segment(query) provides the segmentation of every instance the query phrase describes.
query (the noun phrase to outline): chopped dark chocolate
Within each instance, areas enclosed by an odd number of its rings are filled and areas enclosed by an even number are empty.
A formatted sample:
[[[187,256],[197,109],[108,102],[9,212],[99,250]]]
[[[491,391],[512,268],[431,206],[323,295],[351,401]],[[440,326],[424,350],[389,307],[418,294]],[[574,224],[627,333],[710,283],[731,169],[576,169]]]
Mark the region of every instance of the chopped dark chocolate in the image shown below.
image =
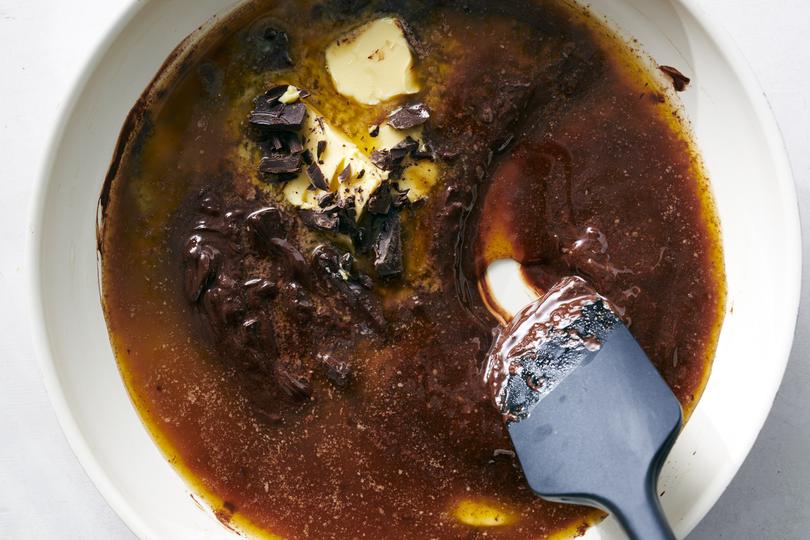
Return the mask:
[[[271,238],[267,244],[267,246],[272,254],[282,257],[284,261],[284,267],[288,272],[292,278],[301,283],[306,285],[309,280],[308,266],[306,261],[300,251],[288,241],[280,238]]]
[[[283,140],[286,145],[288,151],[293,154],[300,154],[304,151],[304,147],[300,137],[297,133],[290,132],[282,134]]]
[[[216,276],[219,252],[213,246],[202,243],[200,235],[193,235],[188,241],[184,255],[186,263],[185,276],[185,290],[188,301],[197,302],[207,287],[212,283]]]
[[[293,64],[289,54],[289,39],[287,33],[276,28],[271,20],[263,19],[253,25],[249,33],[249,38],[255,46],[250,49],[254,59],[254,67],[258,70],[266,71],[290,68]]]
[[[327,146],[327,141],[325,140],[319,140],[317,143],[316,156],[317,160],[321,163],[321,158]]]
[[[325,191],[329,190],[329,186],[328,182],[320,168],[317,163],[312,162],[306,169],[307,173],[310,180],[311,185],[315,188],[320,189]]]
[[[274,133],[275,134],[271,134],[267,142],[267,146],[272,150],[277,151],[281,150],[285,146],[279,135]]]
[[[352,272],[354,264],[354,258],[350,252],[346,252],[339,257],[339,265],[341,269],[348,273]]]
[[[304,104],[300,103],[284,104],[279,102],[271,106],[266,110],[255,109],[249,116],[250,123],[267,131],[297,131],[302,127],[304,119],[306,115],[306,108]]]
[[[356,201],[353,195],[342,199],[339,204],[342,209],[347,210],[354,210],[356,207]]]
[[[352,174],[351,164],[347,164],[345,168],[341,172],[338,176],[338,180],[340,184],[344,184],[346,182],[351,178]]]
[[[405,139],[390,149],[383,149],[373,151],[370,157],[372,162],[379,168],[386,171],[392,171],[400,166],[405,157],[414,151],[418,149],[418,142],[410,137],[406,137]]]
[[[272,154],[262,159],[259,166],[259,173],[264,174],[298,173],[302,165],[302,158],[300,154],[292,154],[288,155],[280,154]]]
[[[408,196],[410,189],[406,189],[402,191],[397,190],[395,195],[392,198],[392,203],[395,209],[400,209],[410,204],[410,200]]]
[[[369,290],[373,289],[373,282],[372,278],[368,275],[361,272],[357,274],[357,280],[360,285],[365,288]]]
[[[499,143],[495,149],[495,153],[501,153],[505,151],[509,146],[512,142],[514,138],[514,135],[510,133],[504,138],[502,142]]]
[[[409,136],[403,140],[392,148],[391,147],[391,152],[395,160],[400,161],[406,157],[409,154],[417,150],[419,146],[418,142]]]
[[[399,276],[403,271],[400,215],[395,211],[391,211],[387,215],[377,217],[374,221],[372,233],[372,246],[374,257],[374,266],[380,278],[389,278]]]
[[[279,98],[288,90],[288,85],[279,85],[269,89],[263,94],[254,99],[254,112],[269,112],[275,105],[279,103]]]
[[[352,370],[349,364],[343,360],[339,360],[328,354],[322,353],[318,355],[318,359],[327,379],[338,388],[345,388],[351,382],[352,374]]]
[[[334,205],[337,199],[337,192],[327,192],[317,198],[318,206],[323,209],[330,206]]]
[[[370,137],[376,137],[379,135],[380,129],[380,124],[376,124],[370,127],[368,132]]]
[[[390,186],[388,182],[384,180],[370,196],[367,203],[367,208],[370,213],[378,215],[382,215],[386,214],[390,211],[392,203],[392,199]]]
[[[437,155],[442,159],[446,161],[452,161],[459,157],[460,153],[460,150],[456,148],[452,148],[445,146],[437,151]]]
[[[331,231],[337,231],[340,223],[339,216],[334,212],[327,213],[326,211],[308,210],[299,210],[299,215],[306,226],[317,230],[333,232]]]
[[[261,278],[255,278],[245,281],[243,285],[246,291],[246,298],[249,306],[254,307],[260,307],[266,299],[275,297],[278,291],[277,285],[267,279]]]
[[[433,148],[429,143],[425,143],[422,148],[418,148],[412,151],[411,156],[416,160],[428,160],[432,161],[435,160],[435,152]]]
[[[385,148],[380,150],[376,150],[372,152],[370,158],[373,164],[377,167],[382,170],[389,171],[394,168],[394,162],[391,156],[391,152]]]
[[[396,129],[403,130],[415,127],[425,123],[430,117],[430,112],[428,108],[425,104],[420,102],[401,107],[392,112],[388,117],[387,123]]]
[[[662,65],[658,67],[662,72],[669,76],[672,80],[674,89],[679,92],[684,91],[691,81],[691,79],[687,77],[677,69],[670,66]]]
[[[278,208],[272,207],[266,207],[250,213],[245,220],[245,226],[248,232],[253,235],[255,242],[266,250],[271,239],[276,238],[282,238],[286,237],[287,231],[287,224],[283,214]]]
[[[363,178],[365,174],[365,169],[361,169],[357,175],[357,178],[358,180]]]
[[[276,370],[276,380],[282,390],[294,399],[303,400],[309,398],[312,392],[311,383],[308,376],[301,374],[292,374],[281,366],[277,365]]]

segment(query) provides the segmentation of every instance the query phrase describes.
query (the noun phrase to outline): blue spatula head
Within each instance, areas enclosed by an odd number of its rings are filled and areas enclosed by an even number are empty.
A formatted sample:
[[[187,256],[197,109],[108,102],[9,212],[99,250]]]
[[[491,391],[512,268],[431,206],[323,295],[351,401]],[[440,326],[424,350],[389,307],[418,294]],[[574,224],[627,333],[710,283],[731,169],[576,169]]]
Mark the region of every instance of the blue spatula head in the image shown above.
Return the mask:
[[[596,506],[615,514],[632,538],[647,539],[674,538],[662,515],[655,490],[660,467],[680,429],[682,414],[679,402],[608,302],[578,278],[567,278],[515,316],[510,324],[501,329],[489,357],[486,376],[497,405],[507,421],[513,444],[529,485],[536,494],[550,500]]]

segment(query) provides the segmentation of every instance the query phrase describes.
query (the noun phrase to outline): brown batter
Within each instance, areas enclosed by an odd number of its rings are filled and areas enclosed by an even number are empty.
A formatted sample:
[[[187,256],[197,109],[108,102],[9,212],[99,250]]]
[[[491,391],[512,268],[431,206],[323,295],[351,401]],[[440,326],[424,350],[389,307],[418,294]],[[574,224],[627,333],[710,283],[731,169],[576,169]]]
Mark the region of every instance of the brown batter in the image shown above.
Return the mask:
[[[715,214],[693,146],[658,82],[620,42],[587,15],[556,0],[441,2],[344,0],[328,2],[253,2],[217,25],[193,51],[182,51],[163,79],[148,90],[129,118],[103,197],[102,257],[104,302],[110,334],[124,379],[142,417],[166,455],[226,523],[288,538],[545,538],[565,529],[572,532],[596,518],[590,510],[538,501],[524,483],[500,417],[482,383],[481,370],[496,322],[483,305],[477,285],[489,261],[509,255],[526,265],[528,277],[542,289],[568,273],[582,275],[613,302],[688,411],[695,405],[708,374],[724,306],[724,273]],[[359,239],[313,229],[255,172],[261,153],[245,124],[254,97],[282,82],[308,89],[317,108],[348,134],[357,133],[403,103],[421,99],[432,111],[424,131],[443,173],[428,199],[401,209],[404,274],[382,279]],[[423,93],[376,107],[362,107],[337,94],[323,68],[324,46],[353,26],[383,14],[401,16],[413,29]],[[499,526],[475,527],[463,522],[482,507]],[[289,35],[288,45],[268,35],[268,25]],[[372,222],[357,225],[372,234]]]

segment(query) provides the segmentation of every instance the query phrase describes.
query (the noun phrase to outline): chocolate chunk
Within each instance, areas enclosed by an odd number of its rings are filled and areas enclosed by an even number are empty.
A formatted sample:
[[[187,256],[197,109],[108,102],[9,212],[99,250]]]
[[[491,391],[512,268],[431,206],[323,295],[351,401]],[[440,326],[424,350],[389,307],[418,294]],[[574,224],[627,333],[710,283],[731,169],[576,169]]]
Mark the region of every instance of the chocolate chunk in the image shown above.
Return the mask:
[[[317,142],[316,156],[318,161],[321,162],[321,158],[325,150],[327,145],[327,141],[325,140],[321,140]]]
[[[411,153],[417,150],[419,146],[418,142],[409,136],[403,140],[392,148],[391,147],[391,152],[393,159],[400,161],[406,157]]]
[[[268,140],[266,145],[273,151],[279,151],[283,149],[284,145],[281,138],[278,134],[272,134]]]
[[[263,94],[255,98],[253,102],[254,104],[254,112],[269,112],[275,105],[279,104],[279,98],[288,90],[288,85],[279,85],[269,89]]]
[[[378,136],[380,131],[380,127],[379,124],[375,124],[368,129],[369,136],[373,138]]]
[[[351,253],[347,252],[339,256],[339,265],[341,269],[348,273],[352,272],[354,264],[354,259]]]
[[[293,64],[289,54],[289,38],[285,32],[275,27],[273,22],[267,19],[262,19],[253,25],[248,34],[250,41],[253,45],[250,55],[254,58],[254,69],[266,71],[290,68]]]
[[[337,199],[337,192],[329,192],[322,195],[317,198],[318,206],[323,209],[328,207],[334,205]]]
[[[260,174],[260,180],[265,183],[273,185],[278,185],[283,184],[292,180],[298,175],[291,173],[272,174],[266,173],[264,174]]]
[[[338,176],[338,181],[342,184],[348,181],[351,177],[352,173],[351,164],[347,164],[347,166],[341,172]]]
[[[662,72],[669,76],[672,80],[674,89],[679,92],[684,91],[691,81],[690,78],[687,77],[677,69],[670,66],[662,65],[658,67]]]
[[[408,137],[390,149],[374,150],[370,157],[372,162],[379,168],[386,171],[392,171],[401,166],[403,160],[412,152],[418,148],[418,144],[412,137]]]
[[[266,299],[276,297],[278,290],[278,288],[276,284],[264,278],[255,278],[245,281],[243,285],[245,289],[247,302],[250,307],[260,307]]]
[[[392,198],[392,204],[396,209],[400,209],[410,204],[410,200],[408,196],[410,189],[406,189],[402,191],[397,191],[395,195]]]
[[[304,147],[300,137],[297,133],[289,133],[284,133],[280,135],[289,153],[294,154],[300,154],[304,152]]]
[[[291,397],[300,400],[308,399],[311,395],[312,391],[310,379],[302,374],[293,374],[283,367],[276,365],[276,381],[281,389]]]
[[[194,234],[187,243],[184,259],[185,265],[185,274],[184,287],[187,299],[192,303],[197,302],[203,293],[214,280],[216,276],[219,252],[212,246],[203,243],[200,235]]]
[[[291,154],[292,155],[272,154],[262,159],[259,166],[259,173],[264,174],[298,173],[302,165],[302,159],[301,155]]]
[[[416,160],[429,160],[431,161],[435,160],[435,151],[430,143],[425,143],[423,148],[418,148],[412,151],[411,156]]]
[[[391,156],[391,152],[385,148],[381,150],[376,150],[372,152],[370,158],[372,162],[376,166],[382,170],[389,171],[394,168],[394,162]]]
[[[363,178],[365,174],[365,169],[361,169],[357,175],[357,178],[358,180]]]
[[[308,166],[306,170],[312,186],[325,191],[329,191],[329,185],[318,164],[313,162]]]
[[[501,153],[505,151],[509,146],[512,142],[514,138],[514,134],[508,134],[497,146],[495,149],[495,153]]]
[[[340,254],[336,248],[331,245],[323,244],[316,247],[313,251],[313,263],[330,275],[336,275],[340,267]]]
[[[276,238],[282,238],[286,237],[287,229],[287,224],[280,210],[274,207],[265,207],[251,213],[245,220],[245,225],[247,230],[253,237],[255,243],[260,246],[266,249],[271,239]]]
[[[384,278],[399,276],[403,271],[401,236],[401,227],[399,214],[395,211],[391,211],[387,215],[378,217],[374,222],[372,231],[373,239],[374,266],[379,276]]]
[[[296,131],[301,129],[306,113],[306,109],[305,105],[299,102],[290,104],[276,103],[266,110],[261,110],[257,109],[251,112],[249,119],[250,123],[262,129],[269,131]]]
[[[440,158],[446,161],[452,161],[456,159],[460,154],[460,150],[456,148],[443,147],[436,153]]]
[[[237,321],[244,311],[244,303],[233,279],[223,273],[212,283],[202,297],[203,307],[216,332],[220,334],[225,331],[225,326]]]
[[[370,196],[367,203],[367,208],[370,213],[378,215],[382,215],[386,214],[390,211],[392,203],[391,190],[388,182],[386,181],[381,183],[375,191]]]
[[[340,221],[338,216],[335,212],[329,213],[324,211],[306,210],[299,210],[299,215],[306,226],[317,230],[326,231],[334,231],[338,230]]]
[[[342,199],[339,203],[340,208],[349,211],[353,211],[356,207],[356,201],[354,195],[352,195]]]
[[[331,355],[323,353],[318,354],[318,359],[327,379],[338,388],[344,388],[348,386],[352,378],[352,371],[351,366],[346,362],[335,358]]]
[[[373,281],[370,276],[364,273],[357,273],[357,280],[360,285],[369,290],[373,289]]]
[[[290,277],[303,284],[308,284],[309,280],[309,273],[307,263],[300,251],[289,242],[280,238],[271,238],[267,245],[270,251],[283,259],[283,265]]]
[[[402,130],[412,128],[425,123],[430,117],[430,112],[427,106],[423,103],[415,103],[400,108],[392,112],[388,117],[387,123],[396,129]]]

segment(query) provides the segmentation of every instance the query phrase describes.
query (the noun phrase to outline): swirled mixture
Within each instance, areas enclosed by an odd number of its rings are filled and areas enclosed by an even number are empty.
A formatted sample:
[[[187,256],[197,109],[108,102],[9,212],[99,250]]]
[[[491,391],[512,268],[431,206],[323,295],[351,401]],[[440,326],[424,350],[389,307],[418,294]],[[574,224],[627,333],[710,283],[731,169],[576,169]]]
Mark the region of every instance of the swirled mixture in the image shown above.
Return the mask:
[[[481,371],[497,323],[479,286],[490,261],[509,256],[523,263],[527,279],[543,290],[565,275],[581,275],[612,303],[689,412],[697,401],[707,378],[723,313],[725,287],[716,216],[699,161],[672,99],[672,85],[587,11],[559,0],[445,1],[388,0],[250,2],[179,47],[129,115],[101,199],[103,300],[112,343],[132,400],[162,450],[224,524],[259,535],[292,538],[546,538],[580,532],[600,516],[591,510],[539,501],[526,486],[499,413],[492,404]]]

